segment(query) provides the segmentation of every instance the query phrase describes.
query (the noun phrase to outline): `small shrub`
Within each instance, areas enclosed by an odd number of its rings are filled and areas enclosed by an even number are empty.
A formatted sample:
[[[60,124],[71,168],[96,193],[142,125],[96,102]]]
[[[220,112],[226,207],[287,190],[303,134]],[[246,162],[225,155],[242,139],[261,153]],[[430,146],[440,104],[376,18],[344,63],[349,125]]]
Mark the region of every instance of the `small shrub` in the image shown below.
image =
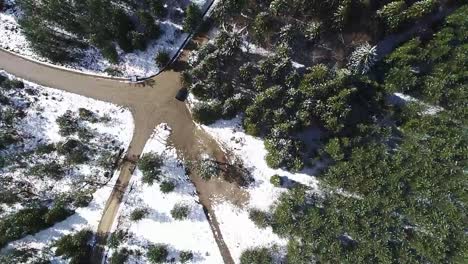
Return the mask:
[[[83,120],[88,121],[92,123],[96,123],[98,120],[95,113],[90,110],[89,110],[85,108],[80,108],[78,109],[79,117]]]
[[[193,253],[190,251],[181,251],[180,254],[180,262],[182,263],[186,263],[192,260],[193,258]]]
[[[105,69],[104,72],[111,76],[122,76],[123,74],[123,72],[119,69],[115,67],[109,67]]]
[[[44,164],[37,164],[30,168],[29,173],[32,175],[37,176],[41,178],[46,177],[48,177],[55,180],[61,180],[65,173],[65,169],[64,169],[62,164],[52,161],[52,162]]]
[[[218,163],[214,160],[210,159],[205,159],[201,160],[199,165],[198,168],[199,174],[204,180],[208,180],[212,178],[217,177],[220,171],[220,167]]]
[[[19,80],[15,80],[5,79],[1,82],[1,87],[4,89],[8,90],[13,89],[22,89],[25,87],[23,82]]]
[[[57,149],[59,154],[64,155],[69,163],[72,164],[81,164],[89,160],[88,154],[89,150],[87,146],[83,144],[80,140],[72,139],[71,139],[59,145]]]
[[[173,218],[177,220],[182,220],[187,218],[189,214],[190,210],[189,206],[181,204],[176,204],[170,212]]]
[[[147,184],[152,185],[154,181],[158,181],[160,180],[161,172],[161,167],[163,164],[163,160],[161,156],[156,153],[152,152],[145,154],[139,159],[138,164],[138,168],[142,171],[143,175],[143,183]]]
[[[270,225],[271,221],[270,217],[267,212],[262,211],[258,209],[251,209],[249,213],[249,219],[253,221],[257,226],[261,228],[265,228]]]
[[[114,252],[111,257],[110,260],[110,264],[122,264],[126,263],[127,260],[129,255],[129,251],[125,248],[123,248],[119,250]]]
[[[173,191],[175,188],[175,184],[171,181],[163,181],[160,186],[160,190],[164,193],[168,193]]]
[[[40,146],[39,144],[36,150],[36,153],[40,155],[47,154],[49,154],[55,151],[56,149],[56,148],[55,144],[41,144]]]
[[[146,216],[148,212],[147,209],[141,208],[137,208],[132,211],[130,215],[130,219],[133,221],[138,221],[142,219]]]
[[[80,140],[85,141],[83,142],[88,142],[95,137],[95,135],[91,130],[86,127],[79,127],[77,134]]]
[[[122,242],[125,236],[125,234],[123,230],[119,230],[117,231],[112,233],[109,238],[108,242],[108,246],[111,248],[118,248],[118,247]]]
[[[89,205],[93,198],[92,194],[86,191],[78,191],[72,195],[73,199],[73,206],[78,207],[85,207]]]
[[[171,59],[169,53],[167,51],[163,50],[163,51],[158,52],[155,59],[156,63],[160,69],[164,67],[169,63]]]
[[[270,252],[268,248],[255,248],[253,249],[249,249],[244,251],[241,256],[240,261],[241,264],[268,264],[273,263],[273,260]]]
[[[14,131],[7,129],[3,130],[5,131],[0,131],[0,150],[7,148],[11,145],[19,141],[19,139]]]
[[[151,245],[148,249],[147,253],[147,257],[150,261],[152,263],[162,263],[166,262],[166,259],[168,255],[167,245],[157,244],[159,245]]]
[[[67,110],[65,113],[57,118],[56,121],[59,127],[59,133],[63,136],[68,136],[73,134],[77,132],[79,125],[77,118],[75,117],[71,111]]]
[[[112,43],[111,43],[104,45],[104,46],[101,50],[103,57],[107,59],[110,63],[115,64],[117,64],[119,61],[119,57],[117,51],[115,47]]]
[[[276,187],[281,187],[283,183],[283,181],[281,177],[279,175],[275,174],[276,175],[271,176],[270,181],[271,184]]]

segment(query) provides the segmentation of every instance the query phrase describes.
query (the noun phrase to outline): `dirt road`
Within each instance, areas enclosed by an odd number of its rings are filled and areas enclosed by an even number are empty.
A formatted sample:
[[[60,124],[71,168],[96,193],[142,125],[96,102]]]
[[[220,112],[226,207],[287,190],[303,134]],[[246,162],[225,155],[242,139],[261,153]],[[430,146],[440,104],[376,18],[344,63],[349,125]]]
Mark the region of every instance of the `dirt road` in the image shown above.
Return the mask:
[[[175,94],[181,86],[179,73],[171,70],[163,72],[145,84],[132,84],[119,81],[98,78],[49,67],[24,59],[0,50],[0,68],[19,77],[36,83],[92,98],[116,104],[130,109],[133,115],[135,126],[133,137],[127,153],[129,159],[140,155],[146,142],[152,134],[154,128],[161,123],[167,123],[172,129],[171,142],[185,159],[196,160],[201,153],[207,153],[221,161],[225,160],[223,151],[219,148],[215,141],[195,125],[185,104],[174,99]],[[226,196],[226,200],[239,200],[246,195],[244,191],[235,185],[224,181],[210,182],[203,181],[196,175],[191,175],[192,179],[200,196],[200,200],[210,215],[211,225],[225,263],[234,263],[230,254],[224,242],[212,208],[210,196],[222,194]],[[106,239],[114,221],[125,190],[131,177],[132,163],[124,162],[116,185],[106,205],[98,230],[98,244],[92,258],[93,263],[100,263]]]

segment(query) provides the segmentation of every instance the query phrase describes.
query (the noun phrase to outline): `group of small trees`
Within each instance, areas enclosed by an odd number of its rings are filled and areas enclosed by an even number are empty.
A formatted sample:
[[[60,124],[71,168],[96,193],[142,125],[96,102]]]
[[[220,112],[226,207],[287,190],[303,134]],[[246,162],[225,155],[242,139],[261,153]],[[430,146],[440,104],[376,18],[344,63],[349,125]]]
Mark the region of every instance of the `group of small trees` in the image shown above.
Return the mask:
[[[62,221],[72,214],[73,214],[73,211],[68,209],[66,204],[60,201],[58,201],[50,208],[36,204],[33,204],[10,215],[1,219],[0,220],[0,247],[4,247],[8,242],[16,240],[28,235],[33,234],[53,225],[58,222]]]
[[[162,0],[148,1],[96,0],[75,2],[71,3],[60,1],[20,0],[16,2],[25,14],[20,21],[23,31],[31,46],[37,53],[55,62],[64,62],[76,60],[81,55],[80,50],[87,47],[89,42],[99,49],[104,57],[114,64],[118,63],[119,59],[115,43],[125,52],[131,52],[135,50],[145,50],[149,41],[156,39],[162,34],[158,21],[166,17],[167,11]],[[186,9],[183,29],[188,32],[193,32],[201,22],[202,12],[196,4],[190,4]],[[162,52],[157,58],[157,62],[163,65],[167,64],[167,59]]]
[[[434,34],[433,39],[424,41],[417,39],[409,41],[396,50],[369,73],[370,78],[377,76],[370,84],[369,88],[374,90],[385,89],[388,95],[397,91],[412,95],[414,100],[401,105],[380,107],[386,117],[392,119],[392,123],[383,123],[376,118],[360,124],[354,130],[337,134],[325,144],[321,152],[331,163],[321,174],[324,193],[319,196],[302,186],[294,188],[282,196],[271,213],[252,211],[251,218],[260,226],[268,223],[278,235],[289,238],[286,261],[290,263],[308,263],[313,262],[336,263],[345,260],[353,263],[408,262],[449,263],[462,263],[466,255],[466,237],[463,223],[466,213],[463,188],[466,184],[466,145],[468,141],[466,130],[466,101],[465,97],[463,71],[466,67],[466,35],[468,7],[465,5],[447,18],[445,24]],[[348,195],[336,194],[336,189],[344,190]],[[438,111],[428,111],[428,108],[441,107]]]
[[[203,102],[194,104],[193,115],[195,120],[205,124],[209,124],[220,118],[231,118],[240,112],[244,112],[243,127],[248,134],[266,137],[265,144],[268,154],[266,158],[268,165],[274,168],[284,168],[300,170],[308,160],[304,144],[295,135],[314,123],[318,123],[331,135],[352,131],[355,124],[365,121],[376,111],[380,94],[378,90],[369,90],[367,80],[359,75],[366,73],[375,61],[375,49],[367,45],[357,49],[353,58],[353,71],[342,69],[333,69],[323,64],[318,64],[311,67],[304,73],[295,69],[290,58],[290,47],[282,45],[276,48],[276,54],[254,63],[241,50],[240,35],[222,32],[213,44],[208,44],[201,48],[192,69],[186,73],[190,76],[184,79],[191,87],[191,92]],[[357,115],[356,111],[365,111],[367,115]]]

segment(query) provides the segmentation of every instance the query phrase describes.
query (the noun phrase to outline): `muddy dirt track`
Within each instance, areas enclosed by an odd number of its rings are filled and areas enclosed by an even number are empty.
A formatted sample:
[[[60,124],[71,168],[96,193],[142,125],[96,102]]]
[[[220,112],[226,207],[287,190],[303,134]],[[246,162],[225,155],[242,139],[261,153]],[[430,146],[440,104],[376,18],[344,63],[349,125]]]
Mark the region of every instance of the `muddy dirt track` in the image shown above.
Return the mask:
[[[98,241],[96,249],[93,253],[91,262],[100,264],[103,256],[103,247],[106,242],[108,234],[115,220],[123,195],[129,183],[134,165],[131,161],[140,155],[146,142],[152,134],[154,128],[161,123],[167,123],[172,129],[170,141],[184,159],[189,160],[197,160],[201,153],[206,153],[222,162],[226,160],[224,154],[215,141],[193,123],[191,116],[185,104],[175,100],[174,96],[181,86],[179,73],[171,70],[166,71],[142,84],[133,84],[120,81],[95,77],[50,67],[24,59],[4,51],[0,50],[0,68],[16,76],[44,86],[50,87],[119,105],[130,109],[133,115],[135,126],[133,137],[125,160],[121,166],[121,172],[111,195],[108,200],[98,228]],[[211,198],[215,196],[223,197],[236,203],[247,198],[246,194],[234,184],[219,180],[206,182],[201,179],[194,173],[191,178],[195,185],[202,204],[206,209],[210,217],[210,224],[219,247],[225,263],[233,263],[233,260],[223,240],[211,203]]]

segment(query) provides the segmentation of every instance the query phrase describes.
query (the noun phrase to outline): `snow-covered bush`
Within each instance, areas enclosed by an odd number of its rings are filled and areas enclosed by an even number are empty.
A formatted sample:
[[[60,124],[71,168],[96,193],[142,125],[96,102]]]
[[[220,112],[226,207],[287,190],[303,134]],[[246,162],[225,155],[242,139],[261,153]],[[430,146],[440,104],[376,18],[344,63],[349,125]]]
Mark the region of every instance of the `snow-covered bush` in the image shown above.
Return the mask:
[[[137,208],[133,210],[130,215],[130,220],[134,221],[138,221],[142,219],[148,214],[148,210],[144,208]]]
[[[119,230],[114,232],[109,236],[108,242],[108,246],[111,248],[118,248],[121,243],[122,243],[124,238],[125,238],[125,233],[123,230]]]
[[[110,260],[110,264],[125,264],[129,256],[130,252],[125,248],[123,248],[119,250],[114,252],[111,257]]]
[[[273,186],[277,187],[281,187],[283,183],[282,178],[277,174],[274,175],[270,177],[270,182]]]
[[[366,42],[355,49],[351,55],[349,62],[349,67],[352,72],[362,74],[366,74],[374,64],[376,61],[376,46],[372,46]]]
[[[165,193],[169,193],[173,191],[175,187],[175,183],[171,181],[164,181],[160,184],[160,188],[161,192]]]
[[[159,52],[158,53],[155,58],[155,61],[159,68],[161,68],[165,66],[169,63],[171,59],[168,51],[164,50],[163,50]]]
[[[163,164],[163,160],[161,156],[156,153],[152,152],[145,154],[140,158],[138,162],[138,166],[139,170],[143,172],[143,177],[142,181],[147,184],[152,185],[154,181],[158,181],[160,180],[161,172],[161,167]]]
[[[253,221],[259,228],[265,228],[270,225],[271,219],[271,218],[267,212],[257,209],[254,208],[249,211],[249,219]]]
[[[155,244],[157,245],[153,245],[149,246],[147,253],[147,257],[151,263],[157,264],[158,263],[162,263],[166,262],[166,257],[167,259],[168,253],[167,246],[162,244]]]
[[[180,262],[182,263],[186,263],[192,260],[193,258],[193,253],[190,251],[181,251],[179,255],[180,257]]]
[[[186,219],[190,212],[190,207],[184,204],[176,204],[170,212],[172,217],[177,220],[181,220]]]
[[[212,178],[217,177],[220,171],[220,168],[218,163],[214,160],[208,158],[204,158],[206,159],[201,160],[198,167],[199,176],[206,180],[208,180]]]

